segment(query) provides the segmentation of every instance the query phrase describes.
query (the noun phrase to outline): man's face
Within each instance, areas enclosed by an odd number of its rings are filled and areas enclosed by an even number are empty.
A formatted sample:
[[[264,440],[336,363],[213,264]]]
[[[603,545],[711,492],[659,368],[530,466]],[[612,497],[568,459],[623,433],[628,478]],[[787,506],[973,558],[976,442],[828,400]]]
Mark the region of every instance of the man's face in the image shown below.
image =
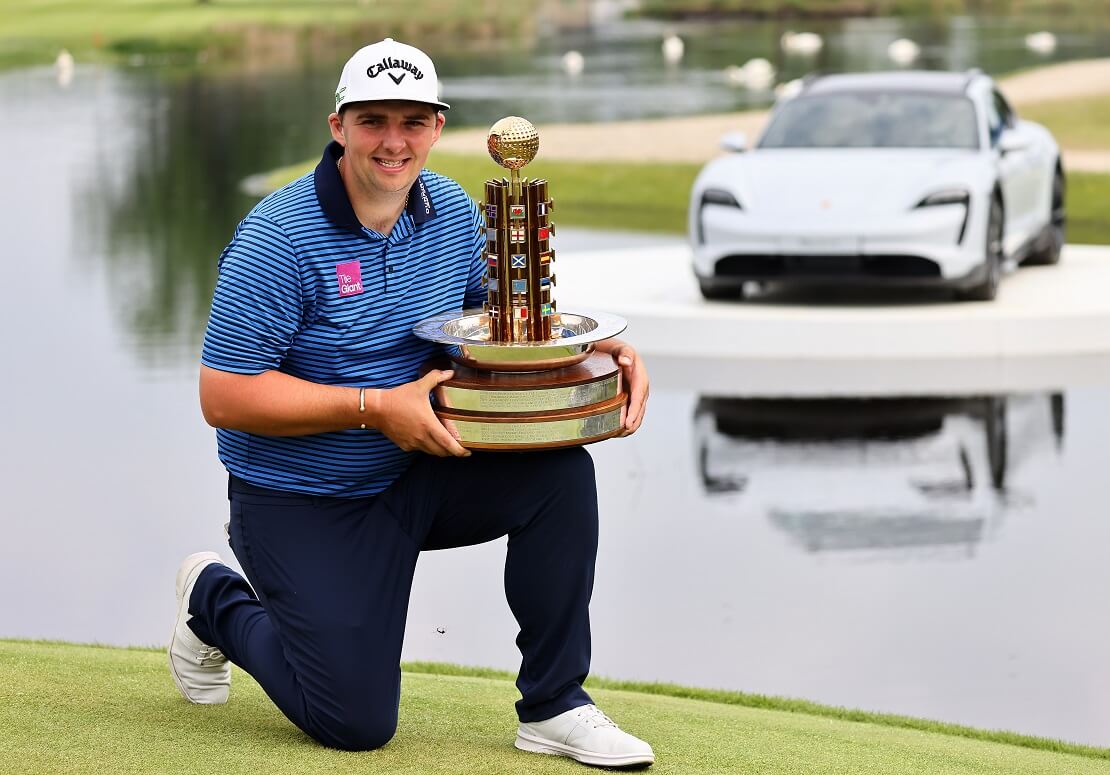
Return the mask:
[[[403,101],[382,101],[351,104],[346,107],[341,117],[334,113],[328,118],[333,138],[345,148],[343,165],[347,176],[352,176],[357,188],[369,196],[407,191],[419,175],[433,144],[437,141],[444,123],[444,116],[426,104]]]

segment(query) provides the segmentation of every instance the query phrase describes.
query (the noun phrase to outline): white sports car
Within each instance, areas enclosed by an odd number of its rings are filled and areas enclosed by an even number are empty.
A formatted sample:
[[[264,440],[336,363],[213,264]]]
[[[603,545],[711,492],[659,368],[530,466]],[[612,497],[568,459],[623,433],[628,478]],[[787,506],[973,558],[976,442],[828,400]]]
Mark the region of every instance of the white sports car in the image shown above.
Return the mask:
[[[799,93],[778,103],[753,150],[746,151],[743,135],[727,135],[722,144],[736,153],[710,161],[695,180],[688,214],[696,277],[705,298],[741,298],[751,283],[807,282],[931,284],[953,288],[961,299],[993,300],[1004,269],[1022,263],[1056,264],[1063,244],[1065,179],[1057,143],[1043,126],[1019,119],[989,77],[975,70],[966,73],[912,72],[831,75],[809,78]]]

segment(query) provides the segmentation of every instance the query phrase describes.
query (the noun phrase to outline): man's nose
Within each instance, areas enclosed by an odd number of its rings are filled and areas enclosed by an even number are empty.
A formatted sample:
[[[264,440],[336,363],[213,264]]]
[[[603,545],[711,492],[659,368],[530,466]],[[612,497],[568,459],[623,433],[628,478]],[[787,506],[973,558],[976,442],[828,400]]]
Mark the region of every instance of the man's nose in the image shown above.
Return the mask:
[[[391,152],[398,152],[404,149],[405,145],[405,140],[400,126],[389,126],[386,130],[383,139],[383,145],[385,149]]]

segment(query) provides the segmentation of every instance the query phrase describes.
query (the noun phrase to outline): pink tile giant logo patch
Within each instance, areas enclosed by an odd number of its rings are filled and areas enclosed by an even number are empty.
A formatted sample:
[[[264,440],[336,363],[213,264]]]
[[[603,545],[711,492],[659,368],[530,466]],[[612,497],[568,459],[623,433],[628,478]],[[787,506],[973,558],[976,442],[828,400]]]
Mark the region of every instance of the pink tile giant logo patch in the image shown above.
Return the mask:
[[[364,289],[361,279],[361,273],[360,262],[356,260],[336,265],[336,267],[339,290],[339,296],[344,297],[356,295],[363,293]]]

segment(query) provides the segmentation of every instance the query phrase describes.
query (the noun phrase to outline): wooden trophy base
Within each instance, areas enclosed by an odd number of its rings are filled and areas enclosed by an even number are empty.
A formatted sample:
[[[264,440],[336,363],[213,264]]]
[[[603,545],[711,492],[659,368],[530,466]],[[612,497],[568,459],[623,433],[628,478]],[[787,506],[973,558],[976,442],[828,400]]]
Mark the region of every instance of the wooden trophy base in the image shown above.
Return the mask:
[[[453,364],[454,377],[439,385],[434,392],[436,415],[456,429],[462,446],[469,449],[496,450],[545,449],[588,444],[620,434],[626,398],[619,368],[610,355],[594,352],[580,363],[557,369],[529,372],[491,372]]]

